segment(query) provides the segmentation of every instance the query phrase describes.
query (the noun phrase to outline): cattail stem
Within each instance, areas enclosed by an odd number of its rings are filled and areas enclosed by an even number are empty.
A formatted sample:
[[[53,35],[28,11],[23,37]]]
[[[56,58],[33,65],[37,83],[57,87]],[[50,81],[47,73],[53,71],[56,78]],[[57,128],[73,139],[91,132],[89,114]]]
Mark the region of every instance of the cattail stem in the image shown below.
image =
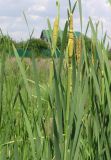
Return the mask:
[[[69,28],[69,32],[68,47],[68,73],[67,88],[67,104],[66,119],[66,123],[68,123],[69,115],[70,106],[69,108],[70,105],[70,97],[72,90],[72,60],[74,45],[74,41],[73,26],[73,16],[71,12],[70,15]]]
[[[73,25],[73,15],[74,14],[70,13],[69,26],[69,30],[68,45],[68,70],[67,85],[67,101],[66,116],[66,125],[65,130],[66,134],[65,139],[65,149],[64,160],[68,159],[67,158],[68,142],[69,144],[68,139],[68,129],[69,131],[68,127],[69,127],[68,123],[69,119],[70,107],[70,102],[72,91],[72,59],[74,47],[74,40]]]

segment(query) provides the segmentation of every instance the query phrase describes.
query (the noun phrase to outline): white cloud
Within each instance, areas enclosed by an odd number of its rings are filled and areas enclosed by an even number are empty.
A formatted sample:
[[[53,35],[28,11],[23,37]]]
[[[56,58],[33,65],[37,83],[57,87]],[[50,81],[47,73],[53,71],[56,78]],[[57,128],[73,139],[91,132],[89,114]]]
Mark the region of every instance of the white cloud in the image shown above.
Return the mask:
[[[51,20],[51,24],[57,12],[56,9],[56,0],[4,0],[0,0],[0,26],[6,34],[8,32],[14,39],[18,40],[22,38],[24,39],[28,37],[28,33],[24,18],[22,12],[25,11],[28,22],[31,30],[35,27],[34,37],[39,37],[42,29],[47,28],[47,16]],[[110,31],[111,23],[111,8],[107,2],[107,0],[82,0],[83,14],[83,28],[84,32],[85,30],[89,16],[91,16],[94,21],[95,22],[99,20],[103,22],[104,27],[104,31],[107,31],[111,36],[111,29]],[[65,20],[67,16],[67,0],[60,0],[61,4],[61,18],[60,27],[63,28],[64,26]],[[74,15],[74,26],[75,30],[80,30],[79,12],[77,8],[76,11]],[[70,1],[74,2],[73,0]]]

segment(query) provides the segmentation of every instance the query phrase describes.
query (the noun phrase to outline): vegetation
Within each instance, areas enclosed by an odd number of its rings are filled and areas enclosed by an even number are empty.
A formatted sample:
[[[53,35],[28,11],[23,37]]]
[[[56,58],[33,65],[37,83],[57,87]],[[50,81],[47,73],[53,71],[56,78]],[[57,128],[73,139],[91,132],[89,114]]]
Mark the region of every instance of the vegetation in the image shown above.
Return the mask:
[[[34,53],[36,57],[42,56],[40,57],[44,56],[44,57],[48,55],[46,53],[46,55],[44,54],[43,56],[42,51],[46,50],[47,51],[49,47],[47,42],[41,39],[35,39],[33,38],[26,41],[24,41],[16,42],[9,37],[10,36],[4,35],[6,36],[2,35],[0,37],[0,50],[1,52],[4,48],[4,43],[8,46],[5,46],[5,52],[9,55],[14,56],[14,53],[12,47],[12,42],[16,47],[19,52],[21,50],[22,53],[18,55],[23,56],[23,55],[25,48],[27,52],[30,52],[30,54],[28,56],[31,57],[31,53],[31,52],[35,52]],[[9,53],[9,49],[10,47],[10,51]],[[27,57],[27,53],[26,55]]]
[[[88,50],[85,42],[85,38],[82,33],[79,41],[76,42],[73,33],[73,14],[77,3],[79,7],[81,31],[82,31],[82,17],[81,0],[77,1],[73,6],[69,0],[68,17],[66,21],[62,37],[61,38],[60,57],[56,59],[55,55],[58,49],[57,44],[57,39],[59,31],[59,25],[60,19],[59,15],[60,5],[58,0],[57,1],[57,14],[53,28],[51,28],[50,22],[48,19],[48,24],[51,37],[49,40],[49,46],[51,54],[51,58],[45,61],[48,63],[48,68],[39,66],[38,63],[42,59],[36,60],[34,52],[32,52],[32,58],[26,63],[26,58],[20,58],[17,51],[16,44],[12,43],[13,52],[17,60],[9,59],[6,53],[6,45],[10,51],[8,43],[3,35],[3,46],[0,52],[0,128],[0,160],[8,159],[11,160],[83,160],[111,160],[111,143],[110,139],[111,133],[111,95],[111,74],[110,65],[107,54],[108,54],[108,49],[104,46],[105,40],[98,40],[98,34],[92,21],[89,17],[89,26],[91,30],[91,42],[90,40],[91,49]],[[27,45],[22,49],[26,50],[28,46]],[[29,40],[29,47],[32,46]]]
[[[31,57],[32,56],[32,52],[34,53],[36,57],[49,57],[51,56],[51,52],[50,52],[48,39],[51,39],[50,34],[47,36],[46,34],[45,37],[41,37],[41,39],[32,38],[27,40],[28,41],[23,41],[17,42],[13,40],[12,39],[9,35],[4,35],[6,36],[2,35],[0,37],[0,51],[3,50],[4,46],[3,43],[6,43],[8,45],[5,48],[5,52],[10,56],[15,56],[12,48],[12,43],[16,45],[15,46],[18,52],[19,56]],[[58,57],[60,56],[60,52],[58,52],[59,49],[60,51],[62,44],[60,35],[63,36],[63,32],[59,32],[59,34],[57,40],[57,48],[58,48],[57,53],[56,53]],[[84,36],[86,47],[86,49],[89,51],[87,52],[91,52],[91,39],[86,36]],[[79,37],[81,33],[79,32],[74,32],[75,39],[79,39]],[[49,29],[47,32],[49,33]],[[76,46],[76,42],[74,45]],[[9,50],[10,47],[10,52]],[[25,55],[24,53],[25,50]],[[5,39],[5,42],[4,41]]]

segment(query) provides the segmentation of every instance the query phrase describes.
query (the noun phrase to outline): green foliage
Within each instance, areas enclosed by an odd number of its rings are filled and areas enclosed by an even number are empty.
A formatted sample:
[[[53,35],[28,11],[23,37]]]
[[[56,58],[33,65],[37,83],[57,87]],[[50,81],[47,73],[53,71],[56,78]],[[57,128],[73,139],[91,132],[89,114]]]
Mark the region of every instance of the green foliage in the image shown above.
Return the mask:
[[[109,0],[110,5],[111,4],[111,0]]]
[[[29,40],[25,41],[16,42],[12,40],[9,36],[0,36],[0,51],[1,51],[5,50],[4,51],[7,55],[14,56],[12,45],[13,44],[15,45],[20,56],[31,57],[32,55],[33,52],[37,58],[39,56],[43,57],[47,57],[47,56],[49,57],[50,55],[49,46],[47,42],[41,39],[37,39],[33,38]],[[24,53],[25,51],[25,55]]]
[[[32,39],[27,41],[28,45],[28,48],[27,49],[35,54],[35,56],[41,56],[42,57],[43,55],[42,50],[44,52],[45,49],[47,51],[49,47],[48,48],[48,43],[43,40],[39,39],[33,39],[35,38]],[[44,57],[47,56],[47,52],[46,55],[44,53]]]
[[[12,51],[13,53],[12,43],[15,44],[15,42],[11,39],[12,38],[7,35],[2,35],[1,33],[0,38],[0,52],[4,52],[8,55],[11,55]]]
[[[50,57],[51,53],[49,49],[49,43],[45,41],[46,40],[32,38],[32,39],[25,41],[16,42],[13,40],[8,36],[1,36],[0,39],[0,51],[4,50],[8,55],[13,56],[14,56],[13,50],[12,47],[12,43],[15,44],[16,47],[19,55],[23,57],[24,52],[26,52],[25,55],[24,56],[26,57],[30,57],[32,56],[32,52],[34,53],[36,57]],[[91,39],[87,37],[85,37],[86,50],[87,49],[90,53],[91,51]],[[61,50],[62,42],[61,36],[63,36],[63,32],[62,31],[60,35],[58,38],[57,42],[57,46],[58,50]],[[57,51],[56,50],[56,54],[55,57],[57,54],[58,58],[60,55],[61,54]],[[76,31],[75,34],[77,33]],[[67,45],[67,42],[66,43]],[[25,50],[26,48],[26,51]]]
[[[87,52],[91,53],[91,45],[92,43],[90,38],[86,37],[84,37],[85,43],[86,48]]]
[[[81,160],[111,160],[111,66],[107,56],[108,52],[104,45],[104,40],[100,42],[97,38],[97,32],[90,17],[89,24],[91,30],[92,38],[87,40],[83,35],[82,38],[82,51],[79,65],[74,54],[71,62],[72,82],[70,95],[66,99],[68,92],[68,82],[67,51],[67,45],[68,25],[67,20],[65,25],[63,34],[61,37],[60,58],[53,57],[49,59],[36,59],[34,53],[32,55],[32,59],[26,63],[26,58],[21,59],[18,54],[17,50],[13,44],[13,49],[16,60],[10,59],[9,60],[3,51],[0,58],[0,160],[8,159],[11,160]],[[50,86],[48,81],[50,69],[52,69],[52,82]],[[35,39],[31,46],[28,44],[26,48],[30,47],[31,51],[36,44]],[[79,0],[79,5],[80,15],[82,16],[81,7],[81,0]],[[71,1],[69,1],[69,8],[72,9],[71,5]],[[94,58],[92,62],[91,58],[92,54],[94,54]],[[41,49],[40,45],[43,47],[40,42],[38,49]],[[45,65],[42,68],[43,60]],[[52,68],[49,67],[51,61]],[[41,76],[42,72],[46,76]],[[8,43],[4,43],[5,47]],[[90,49],[90,45],[94,47]],[[80,19],[82,24],[82,17]],[[45,78],[47,77],[45,80],[40,77]]]
[[[33,38],[26,41],[23,41],[16,43],[16,47],[18,51],[19,55],[23,55],[24,50],[26,49],[26,54],[24,54],[28,57],[31,57],[32,55],[32,53],[34,53],[36,57],[41,56],[42,57],[43,56],[47,56],[47,54],[45,55],[42,54],[42,50],[44,52],[45,49],[46,51],[47,53],[47,51],[49,47],[48,48],[48,43],[41,39],[37,39]]]
[[[48,49],[48,46],[47,42],[43,41],[45,40],[37,39],[33,39],[35,38],[32,39],[27,41],[28,45],[29,43],[28,48],[30,50],[35,50],[35,51],[43,49]]]

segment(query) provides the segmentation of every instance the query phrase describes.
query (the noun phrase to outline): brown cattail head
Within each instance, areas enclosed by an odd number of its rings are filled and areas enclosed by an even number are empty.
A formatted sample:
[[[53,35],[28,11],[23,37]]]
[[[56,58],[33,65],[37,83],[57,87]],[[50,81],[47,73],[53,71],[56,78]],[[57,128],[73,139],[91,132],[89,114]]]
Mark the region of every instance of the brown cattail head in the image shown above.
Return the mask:
[[[76,54],[77,64],[79,64],[80,63],[80,59],[82,50],[82,40],[80,35],[79,38],[76,38]]]
[[[71,58],[72,58],[74,46],[74,40],[73,27],[73,15],[71,12],[70,16],[69,25],[69,33],[68,46],[68,57]]]
[[[53,49],[55,49],[57,42],[58,37],[59,25],[59,21],[58,17],[56,17],[54,23],[53,32],[52,37],[53,45]]]

